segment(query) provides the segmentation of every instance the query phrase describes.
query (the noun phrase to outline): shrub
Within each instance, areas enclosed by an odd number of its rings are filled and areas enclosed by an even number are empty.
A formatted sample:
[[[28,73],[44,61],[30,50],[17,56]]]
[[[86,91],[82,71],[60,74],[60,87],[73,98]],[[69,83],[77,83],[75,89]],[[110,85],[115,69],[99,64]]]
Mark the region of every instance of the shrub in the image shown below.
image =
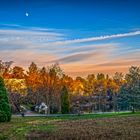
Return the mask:
[[[0,122],[6,122],[8,120],[7,115],[4,111],[0,111]]]

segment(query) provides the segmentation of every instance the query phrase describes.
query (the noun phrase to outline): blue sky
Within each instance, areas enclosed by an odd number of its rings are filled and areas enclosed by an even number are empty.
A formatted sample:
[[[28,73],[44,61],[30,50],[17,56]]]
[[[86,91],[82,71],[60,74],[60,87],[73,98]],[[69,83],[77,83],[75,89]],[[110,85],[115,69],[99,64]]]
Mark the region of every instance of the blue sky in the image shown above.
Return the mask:
[[[34,60],[39,66],[48,65],[52,63],[58,62],[67,73],[73,76],[81,75],[83,76],[89,73],[95,73],[102,72],[111,74],[115,72],[115,71],[126,72],[131,65],[140,65],[140,16],[140,0],[67,0],[0,0],[0,59],[7,61],[13,60],[16,65],[20,65],[26,67]],[[28,12],[29,16],[24,15]]]

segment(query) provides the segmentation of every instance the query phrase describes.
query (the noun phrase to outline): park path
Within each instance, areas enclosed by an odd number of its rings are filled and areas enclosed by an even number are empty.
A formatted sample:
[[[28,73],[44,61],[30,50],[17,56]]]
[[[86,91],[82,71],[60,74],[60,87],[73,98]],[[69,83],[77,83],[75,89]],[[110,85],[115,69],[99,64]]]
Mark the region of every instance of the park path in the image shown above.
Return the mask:
[[[79,114],[41,114],[35,113],[31,111],[27,111],[25,114],[25,117],[60,117],[69,115],[70,116],[76,116]],[[121,111],[119,112],[103,112],[89,113],[85,113],[91,115],[92,115],[96,114],[94,115],[99,114],[108,114],[112,113],[110,114],[115,113],[129,113],[132,111]],[[13,114],[12,117],[21,117],[21,114]]]

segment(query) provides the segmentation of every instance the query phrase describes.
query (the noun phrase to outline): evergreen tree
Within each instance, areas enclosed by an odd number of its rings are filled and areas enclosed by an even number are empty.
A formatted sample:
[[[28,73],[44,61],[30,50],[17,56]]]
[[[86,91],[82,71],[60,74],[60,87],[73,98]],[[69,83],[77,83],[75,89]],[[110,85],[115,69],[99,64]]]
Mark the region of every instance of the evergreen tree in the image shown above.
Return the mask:
[[[139,110],[140,108],[140,67],[137,67],[133,66],[129,69],[129,73],[125,75],[127,76],[125,78],[127,81],[127,86],[128,92],[130,96],[129,99],[130,97],[130,102],[132,109],[133,112],[135,112],[135,110]]]
[[[68,114],[70,109],[69,96],[68,91],[66,87],[67,86],[64,86],[61,92],[61,110],[62,114]]]
[[[133,66],[129,69],[129,73],[125,75],[127,76],[125,78],[127,82],[126,85],[122,86],[121,91],[120,89],[119,101],[119,105],[121,108],[122,110],[122,108],[126,110],[126,108],[131,108],[132,111],[135,112],[135,110],[140,110],[140,69],[139,67],[135,67]]]
[[[117,100],[119,110],[123,111],[124,110],[129,110],[131,106],[131,102],[132,98],[131,100],[131,94],[129,94],[129,90],[126,84],[125,84],[121,87],[120,91],[120,95],[119,93]]]
[[[4,83],[3,79],[0,77],[0,122],[3,122],[10,121],[11,117],[11,108],[9,104],[8,96]]]

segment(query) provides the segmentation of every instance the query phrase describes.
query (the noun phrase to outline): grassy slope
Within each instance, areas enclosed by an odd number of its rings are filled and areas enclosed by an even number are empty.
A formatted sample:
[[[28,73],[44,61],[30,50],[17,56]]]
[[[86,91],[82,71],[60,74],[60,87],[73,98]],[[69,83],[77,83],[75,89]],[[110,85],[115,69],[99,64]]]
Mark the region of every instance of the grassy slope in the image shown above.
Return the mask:
[[[54,131],[58,129],[58,125],[56,125],[54,124],[58,122],[60,123],[65,121],[69,122],[70,121],[82,120],[95,119],[95,120],[99,118],[117,118],[132,117],[140,116],[140,112],[134,114],[130,113],[119,113],[113,114],[115,113],[103,114],[91,114],[76,116],[71,116],[67,115],[59,117],[27,117],[23,118],[19,117],[15,118],[12,118],[12,121],[8,123],[0,123],[0,140],[8,139],[12,140],[21,139],[19,140],[24,140],[27,134],[32,131],[36,131],[36,130],[48,132],[49,131]]]

